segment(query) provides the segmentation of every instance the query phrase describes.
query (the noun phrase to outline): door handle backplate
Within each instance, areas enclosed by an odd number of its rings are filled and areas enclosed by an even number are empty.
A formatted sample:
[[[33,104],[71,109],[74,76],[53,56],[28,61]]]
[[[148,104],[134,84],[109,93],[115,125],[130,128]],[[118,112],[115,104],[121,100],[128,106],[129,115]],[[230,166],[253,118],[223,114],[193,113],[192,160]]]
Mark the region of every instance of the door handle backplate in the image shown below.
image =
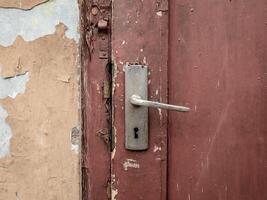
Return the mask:
[[[148,70],[146,66],[140,65],[126,65],[124,69],[125,69],[125,148],[129,150],[144,150],[148,149],[148,107],[152,107],[156,108],[165,109],[182,112],[186,112],[190,110],[189,108],[183,106],[179,106],[158,102],[148,100],[148,85],[147,74]]]

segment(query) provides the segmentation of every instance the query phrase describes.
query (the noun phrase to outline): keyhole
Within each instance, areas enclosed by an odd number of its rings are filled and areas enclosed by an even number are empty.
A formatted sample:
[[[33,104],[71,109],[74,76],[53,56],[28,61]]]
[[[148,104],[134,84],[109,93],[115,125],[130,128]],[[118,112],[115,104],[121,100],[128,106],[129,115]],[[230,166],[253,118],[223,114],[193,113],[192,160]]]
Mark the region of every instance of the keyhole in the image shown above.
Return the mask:
[[[138,134],[139,128],[135,127],[134,130],[134,138],[137,139],[138,139]]]

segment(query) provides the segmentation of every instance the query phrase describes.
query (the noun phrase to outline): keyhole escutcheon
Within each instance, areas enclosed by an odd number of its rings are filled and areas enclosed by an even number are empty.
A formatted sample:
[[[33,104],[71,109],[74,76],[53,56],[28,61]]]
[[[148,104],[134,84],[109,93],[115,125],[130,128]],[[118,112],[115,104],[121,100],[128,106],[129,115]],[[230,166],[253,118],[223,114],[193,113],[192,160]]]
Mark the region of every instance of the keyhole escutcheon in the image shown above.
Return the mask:
[[[139,129],[140,128],[136,127],[134,129],[134,138],[137,139],[138,139],[138,133]]]

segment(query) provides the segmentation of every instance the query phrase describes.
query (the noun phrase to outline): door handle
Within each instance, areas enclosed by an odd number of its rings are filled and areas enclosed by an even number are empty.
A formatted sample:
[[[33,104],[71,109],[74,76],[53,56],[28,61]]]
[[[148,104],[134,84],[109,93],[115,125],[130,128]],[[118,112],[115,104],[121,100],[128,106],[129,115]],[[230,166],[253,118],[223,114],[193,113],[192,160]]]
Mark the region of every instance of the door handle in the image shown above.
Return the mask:
[[[153,101],[146,100],[141,98],[141,96],[135,94],[131,96],[130,99],[131,104],[132,104],[136,106],[155,107],[153,108],[165,109],[175,111],[182,112],[186,112],[190,111],[190,108],[182,106],[180,106],[169,104]]]
[[[188,112],[190,109],[187,107],[174,105],[152,101],[147,100],[148,98],[148,83],[147,74],[148,70],[146,66],[140,65],[127,65],[124,67],[125,75],[125,148],[129,150],[147,150],[149,145],[148,144],[148,107],[152,107],[156,108],[165,109],[181,112]]]

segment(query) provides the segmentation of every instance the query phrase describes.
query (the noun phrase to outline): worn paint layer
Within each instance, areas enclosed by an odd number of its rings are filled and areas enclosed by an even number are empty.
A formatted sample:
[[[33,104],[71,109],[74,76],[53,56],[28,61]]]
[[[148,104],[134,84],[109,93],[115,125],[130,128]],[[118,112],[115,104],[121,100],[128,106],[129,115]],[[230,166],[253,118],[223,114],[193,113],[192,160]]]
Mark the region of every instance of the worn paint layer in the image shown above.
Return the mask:
[[[66,36],[67,38],[74,39],[77,43],[79,39],[78,27],[79,21],[79,10],[78,6],[77,1],[73,0],[53,0],[35,7],[32,9],[27,11],[15,9],[0,8],[0,45],[7,46],[11,45],[19,34],[26,41],[32,41],[38,38],[55,32],[56,26],[57,24],[62,23],[67,27]]]
[[[65,37],[68,28],[62,23],[56,26],[56,30],[42,37],[42,34],[32,37],[32,40],[25,41],[28,31],[24,27],[22,32],[25,33],[23,37],[17,37],[13,44],[6,47],[0,45],[0,64],[1,68],[0,89],[0,130],[6,129],[6,141],[9,140],[10,151],[8,155],[0,159],[0,199],[45,199],[49,200],[58,199],[70,200],[75,199],[80,199],[80,189],[79,148],[79,128],[72,129],[75,127],[80,127],[79,100],[79,64],[78,60],[79,56],[78,44],[75,40]],[[53,5],[64,2],[64,0],[49,3],[53,12]],[[1,41],[7,41],[9,38],[0,33]],[[0,22],[2,19],[4,10],[0,10]],[[44,18],[42,24],[51,23]],[[17,25],[11,24],[15,30]],[[73,1],[68,1],[71,6]],[[27,82],[26,87],[22,84]],[[72,149],[74,143],[76,148]],[[10,134],[12,129],[12,139]],[[29,13],[38,8],[36,7]],[[63,11],[67,14],[73,14]],[[24,94],[18,94],[24,92]]]
[[[0,6],[1,8],[16,9],[25,9],[23,10],[32,9],[34,7],[46,2],[50,0],[30,0],[32,1],[26,0],[1,0],[0,2]]]
[[[26,85],[26,81],[27,83],[29,79],[29,74],[27,73],[22,75],[9,78],[4,78],[0,77],[0,99],[3,99],[7,97],[15,98],[19,93],[24,93]],[[0,104],[0,158],[2,158],[9,154],[10,150],[10,140],[12,136],[12,131],[10,127],[6,122],[6,119],[8,115],[7,111],[3,108],[2,108]]]
[[[140,165],[137,160],[131,159],[126,159],[124,163],[123,162],[123,167],[126,172],[128,169],[129,168],[136,168],[136,169],[140,168]]]

